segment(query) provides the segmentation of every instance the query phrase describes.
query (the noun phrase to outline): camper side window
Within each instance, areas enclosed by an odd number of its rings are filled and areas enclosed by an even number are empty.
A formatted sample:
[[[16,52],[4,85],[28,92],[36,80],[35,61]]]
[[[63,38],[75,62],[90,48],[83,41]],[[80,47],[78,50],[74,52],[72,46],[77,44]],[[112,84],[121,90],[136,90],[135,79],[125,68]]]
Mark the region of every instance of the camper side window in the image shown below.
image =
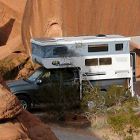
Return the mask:
[[[107,52],[108,50],[108,45],[106,44],[101,44],[99,45],[88,45],[88,52]]]
[[[38,45],[32,44],[32,53],[38,56],[43,57],[44,57],[44,52],[43,47],[41,47]]]
[[[63,46],[65,47],[59,47],[59,46],[53,49],[53,55],[62,55],[67,54],[68,49],[66,48],[68,47]]]
[[[115,44],[115,47],[116,51],[123,51],[123,44],[122,43],[120,44]]]
[[[111,65],[112,63],[112,59],[110,58],[99,58],[99,65]]]
[[[96,58],[94,59],[86,59],[85,61],[85,65],[88,66],[97,66],[98,64],[98,59]]]
[[[112,63],[112,58],[96,58],[92,59],[86,59],[85,61],[85,65],[88,66],[92,66],[105,65],[111,65]],[[99,65],[98,63],[99,60]]]

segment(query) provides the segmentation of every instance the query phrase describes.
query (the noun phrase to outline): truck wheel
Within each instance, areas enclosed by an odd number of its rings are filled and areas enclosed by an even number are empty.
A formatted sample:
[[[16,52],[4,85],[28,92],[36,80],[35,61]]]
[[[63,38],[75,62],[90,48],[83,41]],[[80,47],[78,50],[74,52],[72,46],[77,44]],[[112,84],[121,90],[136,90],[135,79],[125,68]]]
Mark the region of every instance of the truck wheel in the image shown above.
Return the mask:
[[[22,95],[17,96],[18,100],[19,99],[22,106],[25,110],[30,110],[31,108],[31,102],[29,98],[29,97]]]

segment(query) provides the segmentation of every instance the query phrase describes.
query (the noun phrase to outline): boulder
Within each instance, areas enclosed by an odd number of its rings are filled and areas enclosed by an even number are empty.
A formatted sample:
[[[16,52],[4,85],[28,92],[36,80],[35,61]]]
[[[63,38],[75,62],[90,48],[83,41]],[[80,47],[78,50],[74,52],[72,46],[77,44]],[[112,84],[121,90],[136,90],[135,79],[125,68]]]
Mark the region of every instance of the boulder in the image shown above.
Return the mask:
[[[47,125],[43,123],[36,117],[30,113],[24,110],[21,105],[19,101],[16,97],[16,96],[11,93],[9,89],[7,89],[6,85],[1,76],[0,79],[0,140],[58,140],[55,135]]]

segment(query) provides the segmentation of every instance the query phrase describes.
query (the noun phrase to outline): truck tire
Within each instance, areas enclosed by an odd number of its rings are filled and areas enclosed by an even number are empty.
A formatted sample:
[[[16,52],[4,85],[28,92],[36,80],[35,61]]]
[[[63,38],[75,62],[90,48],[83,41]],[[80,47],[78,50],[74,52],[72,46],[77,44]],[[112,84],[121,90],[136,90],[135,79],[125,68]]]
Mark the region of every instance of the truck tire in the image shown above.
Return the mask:
[[[31,100],[29,99],[30,98],[24,95],[18,95],[17,97],[20,101],[21,104],[24,109],[29,111],[31,108]]]

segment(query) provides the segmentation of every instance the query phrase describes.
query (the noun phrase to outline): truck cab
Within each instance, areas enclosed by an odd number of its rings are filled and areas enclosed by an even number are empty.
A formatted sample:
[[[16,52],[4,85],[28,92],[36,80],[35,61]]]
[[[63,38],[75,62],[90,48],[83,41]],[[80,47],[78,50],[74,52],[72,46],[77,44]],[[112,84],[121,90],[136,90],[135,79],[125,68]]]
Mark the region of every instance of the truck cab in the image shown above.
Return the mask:
[[[75,98],[75,100],[79,100],[79,80],[78,69],[70,69],[72,68],[66,69],[67,68],[61,69],[57,69],[59,70],[53,69],[49,69],[49,70],[43,67],[41,67],[36,70],[26,79],[21,79],[12,81],[8,81],[7,84],[13,94],[15,94],[21,102],[24,108],[29,110],[34,105],[43,103],[43,104],[47,103],[51,103],[56,102],[56,103],[63,102],[62,100],[65,100],[63,99],[64,97],[66,101],[68,99],[70,100],[66,102],[71,102],[72,99]],[[62,91],[67,96],[63,97],[62,97]]]

